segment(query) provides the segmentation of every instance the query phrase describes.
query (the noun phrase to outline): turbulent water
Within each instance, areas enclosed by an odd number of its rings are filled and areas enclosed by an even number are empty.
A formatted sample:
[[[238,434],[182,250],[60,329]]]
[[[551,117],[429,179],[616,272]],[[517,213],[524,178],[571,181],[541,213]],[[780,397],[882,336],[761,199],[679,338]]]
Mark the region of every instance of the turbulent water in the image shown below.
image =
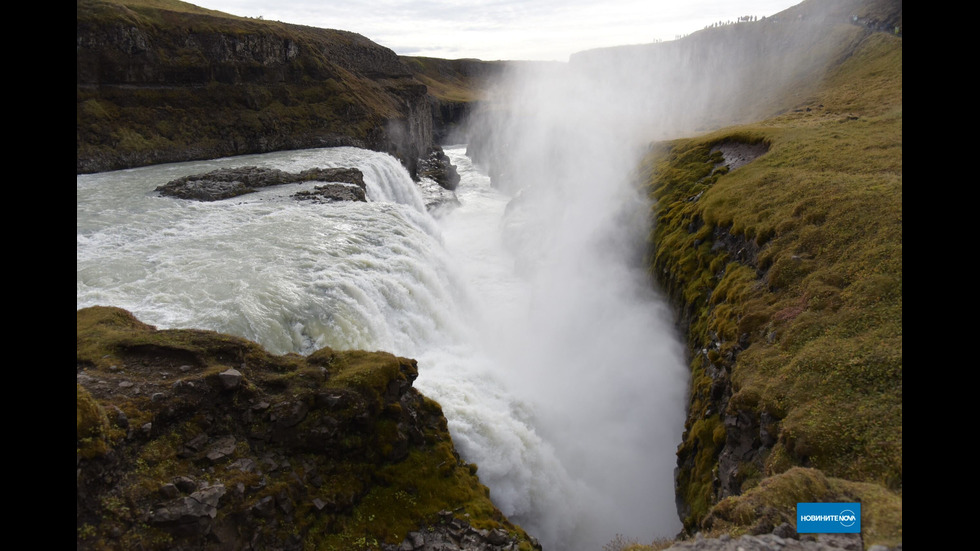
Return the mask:
[[[445,148],[463,178],[457,191],[461,206],[435,219],[426,212],[418,188],[392,156],[350,147],[272,153],[77,176],[77,306],[110,305],[128,309],[143,321],[164,328],[203,328],[243,336],[276,353],[308,353],[318,348],[383,350],[419,360],[418,389],[441,403],[460,454],[479,465],[479,474],[499,508],[552,550],[597,550],[617,534],[642,540],[674,535],[679,529],[673,491],[674,454],[682,428],[686,381],[681,349],[671,329],[669,313],[633,257],[612,254],[600,241],[554,237],[592,231],[591,209],[575,207],[556,219],[538,216],[526,198],[514,202],[491,187],[487,177],[470,163],[461,146]],[[364,171],[369,202],[322,204],[294,200],[290,195],[312,183],[284,186],[210,204],[160,197],[152,190],[172,178],[245,164],[294,171],[312,167],[354,166]]]

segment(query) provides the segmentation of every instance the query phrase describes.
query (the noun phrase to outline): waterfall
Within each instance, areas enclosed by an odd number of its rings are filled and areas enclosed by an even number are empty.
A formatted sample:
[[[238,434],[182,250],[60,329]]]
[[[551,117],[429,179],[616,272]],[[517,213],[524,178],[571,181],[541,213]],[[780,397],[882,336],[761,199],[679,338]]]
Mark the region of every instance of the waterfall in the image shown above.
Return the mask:
[[[416,185],[392,156],[353,148],[332,148],[254,155],[77,176],[77,308],[100,304],[127,308],[143,321],[161,327],[202,328],[238,335],[258,342],[273,353],[308,353],[318,348],[383,350],[419,360],[418,389],[442,404],[455,442],[464,458],[479,465],[478,474],[500,510],[541,540],[546,549],[595,550],[619,533],[642,539],[672,535],[681,527],[673,507],[672,460],[683,422],[684,368],[663,307],[640,272],[609,259],[608,267],[581,265],[573,240],[561,245],[532,221],[506,216],[509,198],[495,189],[458,147],[446,151],[461,170],[460,208],[437,220],[426,213]],[[369,202],[324,204],[296,201],[289,196],[313,183],[281,186],[210,204],[159,197],[152,189],[176,177],[246,164],[295,172],[310,167],[354,166],[364,173]],[[555,248],[548,253],[537,239],[522,240],[540,255],[534,260],[514,245],[523,230],[550,237]],[[573,224],[589,224],[588,210],[579,205]]]

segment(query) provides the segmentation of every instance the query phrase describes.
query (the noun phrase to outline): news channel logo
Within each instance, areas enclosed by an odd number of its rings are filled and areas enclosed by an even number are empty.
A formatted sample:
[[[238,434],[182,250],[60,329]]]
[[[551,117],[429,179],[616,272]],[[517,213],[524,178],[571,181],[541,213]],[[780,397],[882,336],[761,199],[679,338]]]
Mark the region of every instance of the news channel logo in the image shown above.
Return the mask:
[[[797,533],[860,533],[861,527],[861,503],[842,502],[844,503],[797,503]]]

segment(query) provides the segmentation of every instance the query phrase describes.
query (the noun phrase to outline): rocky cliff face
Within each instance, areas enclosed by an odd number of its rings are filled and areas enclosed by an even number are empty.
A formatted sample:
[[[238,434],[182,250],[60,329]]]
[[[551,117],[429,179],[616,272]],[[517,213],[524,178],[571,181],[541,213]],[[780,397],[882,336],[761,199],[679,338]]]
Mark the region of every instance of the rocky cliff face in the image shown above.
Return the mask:
[[[679,512],[687,532],[768,534],[784,522],[794,526],[797,502],[861,501],[863,546],[901,544],[902,447],[901,254],[901,40],[892,33],[872,32],[844,17],[811,35],[840,50],[813,78],[814,94],[790,110],[755,125],[746,125],[655,145],[646,164],[656,220],[651,236],[650,269],[676,306],[688,340],[691,375],[688,417],[677,457],[676,483]],[[810,17],[804,9],[822,4],[804,3],[792,27],[803,28]],[[852,186],[835,194],[828,191],[844,174]],[[813,240],[814,234],[832,231],[834,238]],[[901,10],[901,4],[872,6]]]
[[[474,59],[464,59],[450,60],[424,57],[402,56],[402,60],[418,81],[426,84],[429,90],[430,106],[433,122],[434,139],[440,144],[461,143],[469,143],[482,128],[473,133],[467,126],[470,117],[482,102],[493,95],[493,90],[510,67],[522,62],[492,61],[485,61]]]
[[[76,62],[77,92],[77,172],[82,173],[161,163],[299,148],[348,145],[388,152],[400,159],[415,177],[419,157],[426,157],[433,146],[432,118],[426,86],[415,80],[396,54],[355,33],[239,18],[174,1],[165,8],[96,0],[80,0],[77,4]]]
[[[322,349],[309,356],[272,356],[248,340],[207,331],[179,330],[157,331],[121,309],[97,307],[77,311],[77,387],[76,525],[78,549],[419,549],[440,548],[495,550],[540,548],[532,538],[506,520],[488,499],[489,492],[476,477],[477,466],[463,462],[454,449],[440,405],[422,396],[411,384],[418,375],[416,361],[383,353]]]

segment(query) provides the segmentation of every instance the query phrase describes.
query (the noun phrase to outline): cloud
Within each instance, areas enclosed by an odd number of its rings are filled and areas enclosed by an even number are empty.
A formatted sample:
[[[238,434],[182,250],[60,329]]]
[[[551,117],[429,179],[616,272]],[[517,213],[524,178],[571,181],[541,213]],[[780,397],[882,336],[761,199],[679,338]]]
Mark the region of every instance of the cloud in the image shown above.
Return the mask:
[[[697,31],[714,22],[733,20],[742,15],[771,15],[796,4],[798,0],[744,0],[737,2],[726,0],[476,0],[344,0],[327,3],[311,0],[199,0],[196,5],[237,15],[356,32],[400,54],[450,58],[473,57],[486,60],[507,59],[552,60],[566,61],[571,53],[594,48],[668,40]]]

